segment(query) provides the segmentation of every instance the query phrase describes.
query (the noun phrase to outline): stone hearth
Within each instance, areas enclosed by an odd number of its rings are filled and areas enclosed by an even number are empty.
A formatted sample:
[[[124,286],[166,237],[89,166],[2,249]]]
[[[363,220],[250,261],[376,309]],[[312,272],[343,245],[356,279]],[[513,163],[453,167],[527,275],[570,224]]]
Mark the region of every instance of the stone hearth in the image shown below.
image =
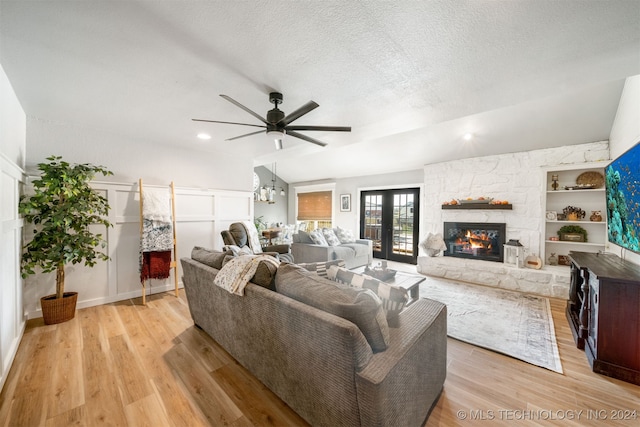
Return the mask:
[[[422,274],[449,279],[535,294],[550,297],[568,299],[569,289],[569,268],[561,266],[553,267],[547,267],[541,270],[537,270],[526,268],[517,268],[494,262],[438,256],[436,257],[418,256],[417,271]]]

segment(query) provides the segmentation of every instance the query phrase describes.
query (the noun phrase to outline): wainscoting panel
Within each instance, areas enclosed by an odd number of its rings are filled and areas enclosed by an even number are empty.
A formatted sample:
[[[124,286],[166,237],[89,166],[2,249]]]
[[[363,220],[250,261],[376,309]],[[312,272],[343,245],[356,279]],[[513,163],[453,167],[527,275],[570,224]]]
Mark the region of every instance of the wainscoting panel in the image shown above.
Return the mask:
[[[24,182],[24,172],[0,153],[0,315],[0,390],[3,387],[23,334],[26,323],[23,306],[22,280],[20,276],[20,258],[23,227],[23,221],[19,217],[17,210],[19,199],[20,189]]]
[[[108,217],[115,226],[101,232],[106,233],[108,244],[106,249],[111,259],[107,262],[101,262],[93,268],[82,266],[68,266],[66,277],[66,291],[79,291],[78,308],[82,308],[141,296],[142,289],[139,276],[140,213],[138,184],[124,183],[94,182],[92,186],[107,198],[111,209]],[[178,257],[189,257],[194,245],[221,250],[222,244],[220,232],[233,222],[253,219],[253,192],[197,189],[176,187],[176,215],[177,253]],[[55,274],[39,275],[27,279],[26,310],[29,318],[40,317],[39,298],[55,290]],[[151,280],[147,282],[147,294],[166,291],[174,288],[173,269],[171,277],[165,280]],[[144,188],[170,188],[167,186],[147,185],[143,183]],[[181,287],[181,267],[179,261],[177,272]]]

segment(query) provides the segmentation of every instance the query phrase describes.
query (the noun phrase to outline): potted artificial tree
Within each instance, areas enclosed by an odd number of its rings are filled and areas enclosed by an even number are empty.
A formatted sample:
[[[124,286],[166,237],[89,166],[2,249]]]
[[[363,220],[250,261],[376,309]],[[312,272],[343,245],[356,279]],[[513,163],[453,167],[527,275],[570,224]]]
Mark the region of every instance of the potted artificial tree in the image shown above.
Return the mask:
[[[22,278],[35,273],[36,266],[44,273],[56,271],[56,293],[41,298],[42,311],[45,324],[52,324],[64,322],[74,317],[77,298],[77,292],[64,292],[65,276],[65,264],[76,264],[83,262],[87,266],[94,266],[98,260],[109,260],[108,255],[98,250],[97,246],[106,247],[106,243],[101,234],[93,233],[89,228],[96,223],[108,227],[112,225],[106,217],[109,209],[108,201],[88,184],[99,173],[105,176],[113,173],[101,166],[86,164],[71,165],[58,156],[47,157],[48,163],[37,164],[42,175],[33,181],[33,194],[20,196],[19,211],[25,220],[35,226],[32,238],[24,247],[21,260]]]

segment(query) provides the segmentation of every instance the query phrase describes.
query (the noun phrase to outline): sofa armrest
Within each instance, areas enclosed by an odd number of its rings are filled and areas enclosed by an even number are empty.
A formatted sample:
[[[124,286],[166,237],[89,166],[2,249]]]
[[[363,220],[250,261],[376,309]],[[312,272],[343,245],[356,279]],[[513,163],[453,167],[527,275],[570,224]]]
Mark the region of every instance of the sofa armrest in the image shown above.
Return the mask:
[[[371,264],[373,261],[373,244],[372,240],[368,239],[356,239],[356,243],[361,244],[367,245],[368,247],[368,264]]]
[[[293,242],[291,246],[292,253],[296,263],[304,263],[313,262],[330,261],[334,259],[335,252],[331,246],[327,246],[303,243],[297,243]]]
[[[390,328],[391,341],[387,351],[374,354],[368,365],[358,373],[356,378],[362,425],[422,425],[441,392],[446,375],[447,341],[447,307],[443,304],[423,297],[401,312],[396,327]]]

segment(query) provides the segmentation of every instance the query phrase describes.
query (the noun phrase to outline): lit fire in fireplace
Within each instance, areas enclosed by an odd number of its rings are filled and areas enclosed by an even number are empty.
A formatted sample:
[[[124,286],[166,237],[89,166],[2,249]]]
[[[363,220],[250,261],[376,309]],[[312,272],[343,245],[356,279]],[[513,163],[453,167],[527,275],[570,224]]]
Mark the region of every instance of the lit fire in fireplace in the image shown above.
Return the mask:
[[[466,230],[465,236],[460,236],[455,240],[456,251],[459,252],[472,254],[476,254],[479,250],[484,251],[489,251],[492,247],[491,239],[484,231],[478,234],[470,232],[472,230]]]
[[[444,222],[443,234],[447,249],[443,255],[447,256],[499,262],[503,262],[503,249],[504,237],[506,233],[506,223],[482,223],[460,222]]]

